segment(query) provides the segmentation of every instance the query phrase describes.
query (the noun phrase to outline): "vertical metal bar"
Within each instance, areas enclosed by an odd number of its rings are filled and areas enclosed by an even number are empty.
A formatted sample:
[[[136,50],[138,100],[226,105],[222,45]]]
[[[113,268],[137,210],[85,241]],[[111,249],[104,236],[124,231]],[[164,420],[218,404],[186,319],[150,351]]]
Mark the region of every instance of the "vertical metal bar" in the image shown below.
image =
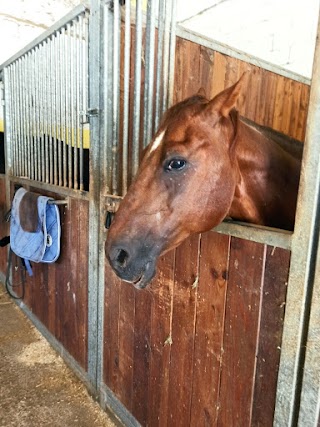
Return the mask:
[[[165,3],[165,24],[164,35],[163,58],[163,81],[162,104],[162,113],[167,110],[168,102],[168,86],[169,64],[169,56],[170,34],[170,20],[172,0],[167,0]]]
[[[44,48],[42,43],[39,49],[39,77],[40,89],[39,118],[40,129],[41,151],[40,163],[41,167],[41,176],[40,180],[45,183],[45,144],[46,146],[45,139],[45,119],[44,115],[45,101],[44,76]]]
[[[74,64],[73,71],[73,98],[72,102],[73,112],[73,123],[72,127],[73,131],[74,158],[73,167],[73,178],[74,182],[73,187],[74,189],[78,189],[78,152],[79,151],[78,144],[78,90],[78,77],[79,73],[78,64],[78,38],[79,32],[78,23],[78,19],[73,20],[73,31],[72,52]]]
[[[34,50],[32,49],[29,53],[29,107],[28,105],[29,113],[29,139],[30,161],[30,179],[34,180],[34,143],[33,135],[34,121],[33,117],[34,105],[34,73],[33,60]]]
[[[70,114],[69,112],[69,153],[68,157],[69,163],[68,170],[69,168],[69,188],[73,188],[73,178],[72,167],[73,169],[72,152],[74,156],[75,149],[74,145],[73,134],[73,119],[74,115],[73,111],[74,107],[73,105],[74,87],[74,73],[73,48],[72,39],[73,41],[72,30],[73,26],[69,23],[67,26],[68,36],[69,54],[68,63],[67,67],[69,71],[69,81],[70,85],[69,92],[69,102],[68,100]]]
[[[21,58],[17,60],[17,67],[16,84],[18,99],[18,117],[20,118],[18,126],[19,130],[19,140],[18,144],[19,162],[20,167],[19,176],[24,176],[24,171],[23,154],[24,150],[23,131],[23,118],[22,105],[23,101],[22,90],[20,83],[22,80],[20,62],[21,64]]]
[[[99,173],[102,163],[105,144],[105,141],[101,141],[102,130],[105,124],[105,118],[101,115],[90,117],[90,148],[91,174],[89,198],[90,239],[89,244],[88,274],[89,276],[88,287],[88,376],[91,382],[98,390],[102,381],[103,339],[103,317],[104,295],[104,266],[103,245],[103,222],[101,218],[101,210],[105,207],[101,203],[101,179],[103,182],[103,176]],[[100,0],[92,0],[91,5],[89,49],[89,83],[90,87],[89,96],[89,104],[90,108],[95,108],[101,111],[102,104],[105,100],[105,96],[101,96],[101,87],[100,83],[101,79],[104,74],[103,70],[104,64],[101,57],[102,49],[101,42],[105,41],[105,34],[101,33],[104,30],[102,20],[107,17],[101,11],[105,12],[106,6],[102,9]],[[87,84],[84,77],[83,86]],[[85,57],[82,62],[87,62]],[[84,40],[88,40],[85,36]]]
[[[24,176],[26,175],[25,166],[25,149],[24,126],[25,122],[24,117],[24,100],[23,85],[20,83],[24,81],[23,76],[22,70],[23,66],[22,58],[21,57],[18,61],[18,78],[17,85],[19,92],[19,107],[20,127],[19,125],[20,131],[20,139],[19,143],[20,151],[19,149],[20,154],[21,170],[21,175]]]
[[[301,398],[298,427],[313,426],[319,426],[320,420],[320,351],[319,347],[320,339],[320,248],[318,243],[317,257],[310,314],[310,319],[306,349],[306,355],[303,373],[303,378]],[[320,179],[319,174],[318,175],[318,179]]]
[[[79,141],[79,77],[80,73],[79,62],[79,18],[77,18],[74,22],[73,26],[74,30],[73,36],[74,38],[74,47],[73,51],[75,64],[74,69],[74,129],[73,133],[74,143],[74,188],[79,190],[78,167],[78,163]]]
[[[6,135],[5,133],[7,151],[11,154],[10,158],[6,157],[6,161],[9,166],[10,171],[6,172],[11,175],[17,176],[18,172],[18,165],[17,144],[18,135],[17,128],[18,107],[17,106],[17,96],[11,96],[14,92],[15,82],[16,69],[15,62],[9,66],[5,68],[4,78],[5,104],[4,110],[5,112],[5,123]]]
[[[78,111],[79,121],[79,169],[80,167],[79,174],[79,186],[80,190],[83,190],[83,129],[84,123],[83,125],[85,114],[86,108],[83,103],[83,96],[85,81],[83,63],[83,45],[85,42],[83,32],[83,27],[84,23],[82,14],[79,18],[79,78],[80,76],[79,85],[79,107]]]
[[[25,88],[24,86],[25,94],[25,125],[26,135],[25,133],[26,141],[26,160],[27,172],[26,177],[31,178],[31,167],[30,134],[30,80],[31,74],[29,68],[29,58],[30,54],[26,52],[25,57],[24,73],[25,79]]]
[[[112,190],[112,179],[113,175],[112,164],[112,136],[113,138],[112,130],[113,120],[112,113],[113,109],[112,94],[113,96],[112,87],[112,77],[113,73],[112,64],[112,50],[109,46],[113,43],[110,35],[114,34],[113,27],[113,16],[109,8],[110,4],[105,4],[103,10],[103,47],[102,45],[103,53],[103,93],[104,99],[103,103],[105,112],[103,132],[104,130],[103,139],[106,143],[105,147],[106,151],[104,155],[105,163],[106,178],[105,182],[106,188],[106,192],[110,193]]]
[[[88,52],[88,17],[86,13],[85,15],[80,17],[81,27],[80,38],[81,42],[80,59],[80,66],[82,74],[81,77],[82,78],[80,86],[81,90],[80,95],[82,116],[85,117],[85,113],[88,108],[88,77],[89,73]],[[83,154],[84,146],[84,124],[85,120],[83,120],[80,129],[80,190],[84,190],[84,158]],[[90,147],[91,145],[91,136],[90,138]]]
[[[155,39],[155,22],[156,4],[156,0],[148,0],[147,7],[147,25],[146,29],[145,70],[144,104],[144,130],[143,147],[147,146],[151,139],[153,131],[153,109],[154,101],[153,97],[154,91],[154,73]]]
[[[164,39],[164,35],[165,13],[164,15],[165,7],[165,2],[159,0],[158,25],[158,35],[157,58],[157,68],[156,85],[155,108],[155,130],[157,130],[159,126],[160,120],[162,113],[162,100],[161,91],[163,83],[163,57]]]
[[[6,202],[6,208],[9,209],[10,203],[10,193],[11,187],[10,178],[13,174],[13,157],[12,159],[13,151],[13,141],[12,124],[10,120],[10,113],[12,114],[14,108],[16,104],[16,99],[13,99],[12,95],[13,93],[12,89],[13,87],[13,78],[14,64],[12,64],[8,67],[5,67],[3,71],[3,86],[5,103],[4,106],[4,123],[5,161],[6,171],[5,180]]]
[[[16,131],[15,127],[16,121],[12,121],[9,119],[14,118],[16,111],[16,97],[13,97],[14,78],[15,64],[12,64],[4,68],[3,73],[3,79],[4,101],[5,99],[4,108],[4,126],[5,148],[6,176],[6,190],[7,200],[10,201],[10,183],[8,177],[16,174],[16,165],[15,150],[16,146],[15,142],[16,136],[15,137]]]
[[[50,100],[49,89],[49,81],[48,75],[49,77],[48,62],[48,41],[45,41],[43,45],[43,55],[44,77],[43,75],[44,81],[44,95],[43,99],[44,107],[44,131],[45,137],[44,135],[45,147],[45,182],[49,184],[49,134],[50,130],[49,123],[49,104]]]
[[[292,248],[283,335],[282,340],[274,422],[274,426],[293,426],[297,425],[303,370],[304,354],[307,337],[308,318],[310,309],[315,270],[316,252],[319,245],[319,222],[320,213],[319,209],[320,191],[320,96],[320,22],[319,20],[310,96],[306,134],[306,140],[304,148],[294,233],[292,237]],[[319,392],[317,388],[318,377],[313,383],[314,391]],[[302,403],[305,398],[306,389],[302,389]],[[315,405],[317,412],[319,400],[317,395]],[[300,425],[317,425],[313,422]],[[315,290],[319,287],[317,283]],[[312,335],[312,325],[310,331]],[[303,411],[301,406],[301,416]]]
[[[53,34],[48,40],[47,49],[47,53],[48,75],[48,114],[49,130],[48,134],[49,150],[49,184],[53,184],[54,177],[53,170],[53,112],[52,114],[53,108],[53,80],[54,66],[52,58]]]
[[[130,64],[131,42],[131,3],[127,1],[125,4],[125,27],[124,44],[125,42],[124,51],[124,93],[123,116],[123,128],[122,161],[122,195],[124,196],[127,191],[128,179],[128,160],[129,126],[129,109],[130,87]]]
[[[35,92],[34,106],[35,112],[35,179],[40,180],[40,151],[41,151],[40,144],[40,123],[39,116],[40,102],[39,98],[40,92],[39,69],[39,49],[37,46],[35,49],[34,63],[35,83],[36,81]]]
[[[135,58],[134,81],[134,95],[133,118],[133,142],[132,140],[133,148],[133,160],[132,169],[133,175],[137,172],[139,161],[140,120],[141,89],[141,72],[142,50],[142,0],[136,0],[136,21],[135,44]]]
[[[62,30],[62,43],[63,47],[62,60],[63,75],[62,84],[62,98],[63,108],[62,112],[63,116],[63,128],[64,132],[63,145],[63,184],[66,188],[68,185],[67,178],[67,158],[68,136],[68,118],[67,120],[68,114],[67,102],[68,86],[68,73],[66,61],[67,55],[67,41],[66,30],[64,27]]]
[[[65,63],[66,71],[66,111],[67,125],[68,157],[68,184],[69,188],[72,188],[72,128],[71,130],[72,122],[72,107],[71,103],[72,95],[72,77],[71,64],[72,60],[71,47],[71,26],[68,22],[66,32],[66,59]]]
[[[171,0],[172,4],[171,5],[171,13],[170,20],[171,18],[170,33],[169,58],[169,71],[168,80],[169,78],[168,85],[168,101],[167,108],[171,106],[173,102],[174,79],[175,58],[176,40],[176,0]]]
[[[59,66],[57,71],[57,75],[59,83],[59,89],[57,93],[58,115],[58,126],[59,124],[58,133],[58,178],[59,186],[63,186],[63,182],[62,151],[62,146],[64,139],[62,135],[63,133],[63,103],[62,99],[63,89],[63,68],[61,62],[60,55],[62,55],[61,49],[63,48],[62,37],[62,33],[60,30],[58,34],[58,39],[56,55],[59,60]]]
[[[113,101],[113,108],[112,115],[113,119],[112,124],[112,194],[118,194],[119,162],[118,154],[119,150],[119,119],[120,105],[119,101],[120,93],[120,23],[119,2],[114,0],[113,5],[113,52]]]
[[[58,57],[56,56],[57,44],[57,31],[52,36],[51,50],[52,66],[52,121],[53,131],[52,135],[53,153],[53,179],[52,183],[55,185],[58,185],[58,167],[57,144],[57,127],[59,122],[57,115],[59,110],[57,101],[58,91],[59,86],[58,85],[58,77],[57,73],[58,63]]]
[[[51,184],[57,185],[57,167],[58,163],[57,158],[57,91],[56,70],[58,63],[56,56],[55,58],[56,43],[57,39],[56,36],[56,32],[54,32],[51,37],[50,48],[51,75],[51,81],[52,101],[51,116],[51,136],[52,158],[52,162],[51,167],[52,171],[51,180]]]
[[[22,159],[23,163],[23,176],[26,177],[28,176],[28,165],[27,160],[28,156],[27,149],[27,119],[26,112],[27,108],[26,103],[26,88],[27,82],[26,78],[27,78],[25,71],[26,65],[26,58],[25,56],[21,58],[20,67],[20,78],[19,85],[21,89],[21,111],[22,129],[23,151],[23,155]]]
[[[15,81],[14,86],[16,91],[17,103],[17,115],[20,119],[17,123],[17,138],[16,142],[17,158],[17,176],[22,176],[23,174],[22,156],[23,144],[21,133],[21,125],[22,127],[21,118],[21,110],[20,112],[21,106],[21,89],[19,85],[20,77],[20,73],[19,60],[17,60],[14,65],[15,65]]]
[[[30,84],[29,89],[30,93],[29,106],[30,116],[29,114],[30,120],[30,135],[29,139],[30,149],[30,155],[31,163],[30,178],[34,180],[35,178],[35,162],[34,139],[34,127],[35,123],[34,114],[34,97],[35,87],[34,64],[34,48],[30,53],[29,62]]]
[[[18,59],[16,63],[16,68],[17,72],[16,75],[16,81],[15,83],[17,92],[18,104],[18,116],[20,119],[18,123],[18,137],[17,146],[19,162],[19,176],[23,176],[24,175],[23,154],[23,139],[22,134],[23,118],[21,108],[22,104],[22,100],[21,87],[19,83],[21,80],[20,69],[21,69],[20,65],[21,59]]]

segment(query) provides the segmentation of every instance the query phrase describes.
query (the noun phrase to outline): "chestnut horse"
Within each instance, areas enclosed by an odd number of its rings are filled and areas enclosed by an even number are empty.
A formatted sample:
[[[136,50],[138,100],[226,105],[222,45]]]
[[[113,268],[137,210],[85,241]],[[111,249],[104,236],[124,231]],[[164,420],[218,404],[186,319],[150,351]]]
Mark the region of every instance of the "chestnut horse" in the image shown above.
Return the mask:
[[[106,255],[112,267],[120,278],[131,283],[138,288],[144,288],[154,276],[158,257],[178,245],[191,234],[205,232],[216,226],[226,217],[247,222],[291,230],[294,222],[302,149],[294,154],[290,147],[295,147],[294,140],[286,147],[287,139],[284,135],[253,123],[239,116],[234,108],[244,83],[243,76],[237,83],[210,100],[199,94],[175,105],[167,111],[153,140],[146,148],[142,162],[136,177],[120,205],[110,229],[106,244]]]

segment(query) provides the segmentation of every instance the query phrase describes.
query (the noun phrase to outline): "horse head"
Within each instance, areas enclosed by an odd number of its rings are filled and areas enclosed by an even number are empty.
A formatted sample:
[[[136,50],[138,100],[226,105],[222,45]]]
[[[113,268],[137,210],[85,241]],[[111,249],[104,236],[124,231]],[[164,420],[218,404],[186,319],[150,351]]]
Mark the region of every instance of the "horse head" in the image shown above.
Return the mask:
[[[237,120],[237,113],[233,110],[243,85],[243,77],[237,83],[210,100],[199,94],[175,105],[167,111],[153,140],[146,148],[138,173],[120,205],[110,229],[106,244],[106,255],[113,269],[120,278],[131,283],[138,288],[144,288],[154,276],[158,257],[162,254],[178,245],[191,234],[207,231],[219,224],[228,214],[234,195],[238,170],[234,160]]]

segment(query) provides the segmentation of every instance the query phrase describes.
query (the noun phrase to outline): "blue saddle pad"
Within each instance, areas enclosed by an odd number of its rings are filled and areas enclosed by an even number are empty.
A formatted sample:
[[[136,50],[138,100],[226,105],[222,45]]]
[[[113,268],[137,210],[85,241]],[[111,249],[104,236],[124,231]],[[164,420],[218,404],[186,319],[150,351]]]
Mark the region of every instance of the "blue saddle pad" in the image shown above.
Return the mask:
[[[49,204],[48,201],[53,199],[46,196],[42,196],[28,192],[22,187],[17,190],[12,203],[10,229],[10,242],[12,251],[17,255],[22,258],[29,261],[37,262],[53,263],[58,259],[60,252],[60,237],[61,233],[59,209],[55,204]],[[34,227],[29,228],[24,225],[31,219],[26,217],[32,211]]]

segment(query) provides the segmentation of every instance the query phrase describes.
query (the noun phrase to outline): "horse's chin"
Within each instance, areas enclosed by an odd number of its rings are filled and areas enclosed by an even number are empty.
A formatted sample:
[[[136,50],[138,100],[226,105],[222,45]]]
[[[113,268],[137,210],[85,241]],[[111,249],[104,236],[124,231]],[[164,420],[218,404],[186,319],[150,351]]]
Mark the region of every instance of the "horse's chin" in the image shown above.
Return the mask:
[[[155,274],[155,264],[151,262],[148,262],[145,267],[145,268],[135,280],[130,280],[122,279],[126,282],[132,284],[135,288],[139,290],[144,289],[149,285]]]

